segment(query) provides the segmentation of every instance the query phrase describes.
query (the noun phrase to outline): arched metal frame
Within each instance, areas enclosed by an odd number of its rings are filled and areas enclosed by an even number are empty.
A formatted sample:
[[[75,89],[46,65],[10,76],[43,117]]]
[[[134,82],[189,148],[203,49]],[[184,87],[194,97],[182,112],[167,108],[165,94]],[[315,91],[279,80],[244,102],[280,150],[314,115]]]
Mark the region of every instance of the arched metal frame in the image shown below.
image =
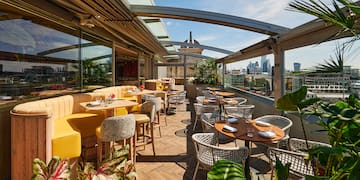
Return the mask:
[[[231,54],[235,52],[223,49],[210,46],[203,45],[190,43],[175,41],[160,41],[161,44],[166,45],[179,45],[181,46],[192,47],[206,49],[213,51],[219,52],[225,54]]]
[[[187,20],[209,23],[232,27],[251,31],[271,35],[275,35],[287,32],[289,30],[288,28],[272,24],[251,19],[235,16],[218,13],[198,10],[190,9],[169,7],[159,6],[135,5],[131,5],[130,10],[137,16],[145,16],[152,17],[169,18]]]

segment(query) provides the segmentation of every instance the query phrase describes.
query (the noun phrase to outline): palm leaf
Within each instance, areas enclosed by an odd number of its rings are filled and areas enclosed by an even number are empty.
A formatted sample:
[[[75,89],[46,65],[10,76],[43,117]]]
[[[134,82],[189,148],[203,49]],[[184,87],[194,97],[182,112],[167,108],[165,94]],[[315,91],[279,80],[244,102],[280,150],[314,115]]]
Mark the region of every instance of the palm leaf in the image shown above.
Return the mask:
[[[306,86],[302,86],[300,89],[292,93],[285,94],[285,95],[279,98],[276,104],[276,109],[278,109],[286,111],[298,111],[299,106],[301,102],[305,99],[307,93],[307,89]]]
[[[317,2],[314,0],[310,0],[309,2],[301,0],[297,0],[289,4],[290,8],[289,10],[300,12],[308,14],[313,15],[325,21],[325,22],[333,24],[342,28],[341,32],[346,32],[346,31],[350,32],[354,35],[355,35],[359,34],[357,28],[353,25],[355,25],[355,20],[356,20],[354,16],[350,14],[348,14],[343,11],[335,0],[332,1],[332,5],[334,9],[334,10],[330,9],[325,3],[320,0]],[[355,4],[348,2],[345,1],[347,0],[343,0],[341,1],[337,1],[348,9],[350,8],[353,12],[358,12],[359,10],[359,6],[358,8]]]
[[[343,72],[344,64],[344,55],[345,47],[341,47],[338,45],[336,46],[335,55],[335,59],[331,56],[329,60],[325,60],[325,64],[321,64],[315,67],[317,73],[332,73]]]
[[[208,173],[208,180],[220,180],[231,179],[244,180],[246,179],[243,173],[243,169],[241,164],[233,162],[229,160],[222,159],[222,160],[217,161]]]

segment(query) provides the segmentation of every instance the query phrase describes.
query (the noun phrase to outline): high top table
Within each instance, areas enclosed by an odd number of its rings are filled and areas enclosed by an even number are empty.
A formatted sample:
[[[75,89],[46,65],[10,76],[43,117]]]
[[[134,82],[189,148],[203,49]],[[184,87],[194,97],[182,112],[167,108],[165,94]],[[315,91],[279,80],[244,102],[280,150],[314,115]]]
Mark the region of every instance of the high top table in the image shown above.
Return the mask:
[[[240,139],[245,141],[245,146],[249,148],[249,143],[250,141],[255,142],[269,142],[267,143],[275,142],[280,140],[285,136],[285,132],[280,128],[276,126],[273,125],[269,126],[261,126],[256,124],[254,120],[253,119],[251,123],[247,123],[243,120],[239,119],[237,123],[234,123],[218,122],[214,124],[216,131],[229,137],[234,138]],[[259,135],[260,130],[261,131],[265,131],[270,130],[272,131],[277,135],[273,138],[266,138]],[[247,179],[250,179],[250,169],[249,165],[250,153],[249,156],[246,160],[245,163],[244,171],[245,169],[245,175]],[[228,125],[237,129],[237,132],[234,133],[228,132],[223,131],[223,126]],[[253,137],[249,137],[247,134],[250,127],[252,130]]]
[[[90,102],[83,102],[79,104],[87,110],[105,110],[105,117],[109,117],[114,116],[114,110],[115,108],[128,107],[138,105],[138,103],[133,101],[125,100],[113,100],[109,103],[104,102],[98,105],[91,105]]]

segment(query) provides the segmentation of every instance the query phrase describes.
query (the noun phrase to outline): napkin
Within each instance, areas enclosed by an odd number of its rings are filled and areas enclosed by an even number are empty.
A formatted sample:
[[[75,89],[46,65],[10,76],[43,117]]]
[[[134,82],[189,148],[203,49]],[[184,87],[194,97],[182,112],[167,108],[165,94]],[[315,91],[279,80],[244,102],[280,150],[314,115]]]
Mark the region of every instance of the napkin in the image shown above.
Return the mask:
[[[229,118],[228,117],[227,122],[232,123],[237,123],[238,121],[238,119],[236,118]]]
[[[233,132],[231,133],[237,132],[237,129],[233,127],[226,125],[225,125],[222,130],[226,132]]]
[[[261,126],[266,126],[264,127],[268,126],[271,126],[271,124],[266,122],[258,121],[256,121],[256,125]]]
[[[276,134],[272,131],[262,131],[258,132],[259,135],[266,138],[272,138],[276,137]]]

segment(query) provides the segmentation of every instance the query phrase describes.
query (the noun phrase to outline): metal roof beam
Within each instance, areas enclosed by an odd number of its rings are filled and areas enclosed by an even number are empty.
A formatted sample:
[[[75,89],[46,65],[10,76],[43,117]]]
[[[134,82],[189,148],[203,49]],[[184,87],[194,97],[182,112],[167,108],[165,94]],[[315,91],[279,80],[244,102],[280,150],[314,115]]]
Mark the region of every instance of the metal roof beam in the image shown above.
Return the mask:
[[[130,10],[137,16],[145,16],[152,17],[169,18],[187,20],[209,23],[215,24],[237,28],[251,31],[264,34],[271,35],[275,35],[284,33],[288,31],[288,28],[268,23],[246,18],[235,16],[218,13],[191,9],[157,6],[135,5],[131,5]]]
[[[160,41],[161,44],[166,45],[179,45],[181,46],[192,47],[206,49],[218,52],[225,54],[230,54],[234,53],[234,52],[223,49],[210,46],[203,45],[197,44],[188,43],[184,42],[172,41]]]
[[[153,65],[158,66],[184,66],[184,63],[156,63]],[[196,63],[187,63],[187,65],[196,65]]]
[[[215,58],[199,54],[192,53],[178,52],[169,52],[169,55],[179,55],[186,56],[190,56],[198,58],[209,59],[213,59]]]

